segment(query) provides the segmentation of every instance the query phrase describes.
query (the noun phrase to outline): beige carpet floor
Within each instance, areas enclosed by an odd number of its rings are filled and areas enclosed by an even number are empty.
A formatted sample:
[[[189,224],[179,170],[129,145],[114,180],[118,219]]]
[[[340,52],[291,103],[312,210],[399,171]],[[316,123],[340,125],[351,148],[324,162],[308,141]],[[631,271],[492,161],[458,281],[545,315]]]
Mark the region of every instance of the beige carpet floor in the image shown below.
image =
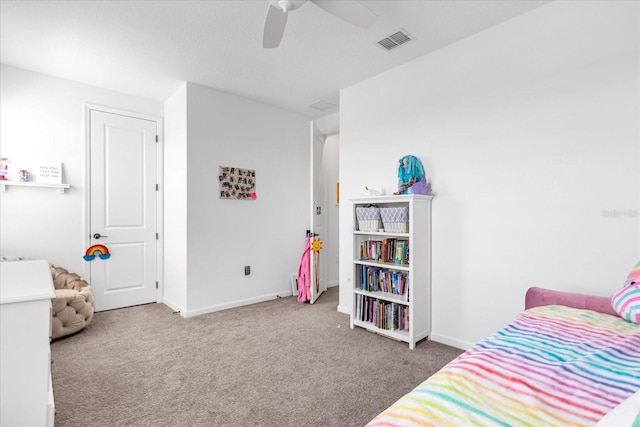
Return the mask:
[[[151,304],[97,313],[89,326],[77,334],[52,342],[52,374],[58,427],[87,426],[361,426],[458,355],[461,350],[426,340],[421,341],[413,351],[407,345],[358,328],[350,329],[348,315],[337,312],[338,288],[330,288],[315,304],[299,303],[294,296],[185,319],[163,304]]]

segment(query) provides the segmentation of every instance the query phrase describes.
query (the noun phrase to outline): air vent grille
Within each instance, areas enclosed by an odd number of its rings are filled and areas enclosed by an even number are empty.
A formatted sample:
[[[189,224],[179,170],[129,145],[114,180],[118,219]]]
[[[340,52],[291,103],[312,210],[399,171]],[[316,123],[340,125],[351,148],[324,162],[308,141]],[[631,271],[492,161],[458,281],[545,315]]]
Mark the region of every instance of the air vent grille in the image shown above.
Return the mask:
[[[330,109],[337,106],[334,104],[323,100],[319,100],[308,106],[312,108],[322,111]]]
[[[401,29],[396,32],[385,38],[377,42],[378,45],[389,51],[414,39],[404,30]]]

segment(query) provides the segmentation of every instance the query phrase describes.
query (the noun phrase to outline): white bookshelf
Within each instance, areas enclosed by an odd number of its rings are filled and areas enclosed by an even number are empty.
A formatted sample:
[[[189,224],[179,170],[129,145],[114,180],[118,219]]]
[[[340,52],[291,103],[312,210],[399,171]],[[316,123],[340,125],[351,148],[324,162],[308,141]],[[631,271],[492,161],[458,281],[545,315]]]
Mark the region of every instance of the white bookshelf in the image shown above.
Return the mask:
[[[431,332],[431,209],[432,195],[396,195],[352,199],[353,225],[353,264],[351,328],[361,327],[387,337],[409,343],[409,348],[414,349],[417,342],[428,337]],[[409,216],[408,232],[404,233],[379,231],[362,231],[358,229],[358,221],[356,215],[356,208],[372,205],[382,208],[387,207],[407,207]],[[400,264],[369,259],[361,259],[361,244],[368,241],[377,242],[381,245],[386,241],[396,245],[398,241],[408,242],[408,256],[407,263]],[[379,281],[376,286],[362,277],[368,274],[408,276],[407,296],[400,295],[373,288],[381,288]],[[398,317],[391,313],[396,312],[408,312],[408,322],[401,322],[407,327],[399,330],[399,324],[393,320]],[[387,320],[383,326],[379,318],[382,310]],[[377,315],[374,320],[370,315],[373,311],[372,306],[377,306]]]

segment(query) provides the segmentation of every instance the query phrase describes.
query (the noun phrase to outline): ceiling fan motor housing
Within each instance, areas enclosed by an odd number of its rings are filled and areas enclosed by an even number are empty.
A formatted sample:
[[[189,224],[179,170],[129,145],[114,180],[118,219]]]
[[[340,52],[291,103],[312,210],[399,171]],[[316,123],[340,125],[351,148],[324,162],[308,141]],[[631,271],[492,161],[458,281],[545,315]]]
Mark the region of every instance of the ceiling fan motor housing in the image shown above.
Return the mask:
[[[288,16],[288,12],[295,10],[305,4],[308,0],[268,0],[269,4],[263,34],[263,48],[274,48],[279,46],[286,27]],[[310,2],[332,15],[346,22],[362,28],[369,28],[376,20],[377,16],[358,1],[356,0],[311,0]]]
[[[269,0],[270,4],[286,13],[292,10],[298,9],[298,8],[308,1],[306,0]]]

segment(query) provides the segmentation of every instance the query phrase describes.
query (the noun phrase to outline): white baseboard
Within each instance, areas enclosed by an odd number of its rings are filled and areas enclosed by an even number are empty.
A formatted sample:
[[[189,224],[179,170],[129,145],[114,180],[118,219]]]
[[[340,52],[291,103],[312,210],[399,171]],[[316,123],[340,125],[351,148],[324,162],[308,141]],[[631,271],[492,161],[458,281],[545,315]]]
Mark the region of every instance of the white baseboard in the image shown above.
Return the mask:
[[[351,311],[350,307],[341,305],[338,305],[337,310],[339,312],[346,314],[351,315]]]
[[[235,301],[228,303],[205,307],[193,310],[189,310],[180,313],[186,318],[192,317],[228,309],[248,305],[271,300],[281,297],[287,297],[292,295],[292,290],[287,290],[282,292],[270,294],[243,300]]]
[[[429,340],[443,344],[458,348],[463,350],[467,350],[475,344],[464,341],[456,339],[446,336],[435,333],[433,333],[429,336]]]
[[[172,301],[166,298],[162,298],[162,303],[166,305],[170,308],[175,312],[178,313],[184,317],[184,309],[177,304],[176,304]]]
[[[187,318],[228,309],[252,304],[272,300],[281,297],[288,297],[293,295],[292,291],[288,290],[278,293],[265,295],[253,298],[243,300],[235,301],[229,303],[205,307],[192,310],[188,310],[181,307],[177,304],[167,298],[163,298],[162,302],[176,312],[180,313],[181,316]],[[338,311],[350,315],[350,311],[347,306],[346,312],[344,307],[338,306]],[[328,285],[328,287],[338,286],[337,282]]]

